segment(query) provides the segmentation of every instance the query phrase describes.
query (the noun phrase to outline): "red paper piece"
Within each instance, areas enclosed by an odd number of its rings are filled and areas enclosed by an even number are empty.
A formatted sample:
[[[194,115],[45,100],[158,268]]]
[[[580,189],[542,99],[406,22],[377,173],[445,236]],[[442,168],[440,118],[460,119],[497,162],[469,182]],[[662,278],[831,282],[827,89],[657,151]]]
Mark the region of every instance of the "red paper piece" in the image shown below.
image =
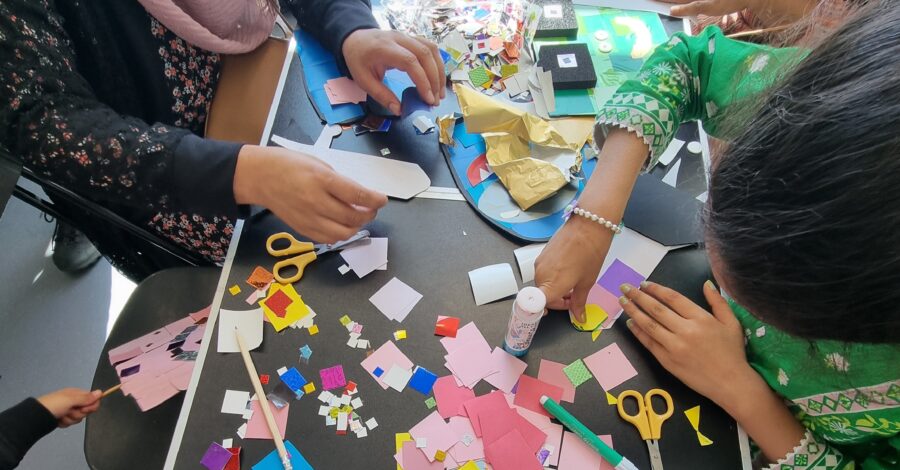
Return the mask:
[[[263,301],[263,302],[274,314],[280,318],[283,318],[286,314],[286,310],[293,302],[288,295],[281,290],[277,290],[277,291]]]
[[[503,392],[495,391],[488,394],[480,396],[470,400],[466,401],[463,405],[476,433],[476,436],[481,437],[482,431],[479,419],[480,415],[490,410],[503,409],[511,409],[505,398]]]
[[[479,417],[485,447],[489,446],[501,438],[514,429],[518,430],[527,443],[529,451],[535,454],[540,450],[547,438],[547,434],[543,432],[512,409],[497,409],[485,411]]]
[[[514,404],[546,416],[550,416],[540,403],[540,399],[542,395],[546,395],[558,402],[560,401],[563,393],[562,388],[547,383],[523,374],[520,378],[514,401]]]
[[[240,457],[241,447],[235,447],[227,449],[232,455],[223,470],[240,470]]]
[[[258,377],[260,378],[260,383],[264,385],[269,383],[270,376],[267,374],[262,374]]]
[[[440,336],[451,337],[455,338],[459,327],[460,319],[456,317],[442,316],[438,316],[434,334]]]
[[[542,467],[533,453],[528,450],[527,444],[521,433],[517,430],[513,430],[505,435],[489,446],[485,447],[486,462],[490,463],[494,470],[542,470]]]
[[[458,385],[452,375],[442,377],[438,378],[433,387],[433,391],[439,414],[444,418],[447,419],[453,416],[467,416],[462,404],[476,397],[473,391],[466,387]]]
[[[467,177],[470,185],[474,187],[481,183],[485,179],[482,175],[488,175],[493,173],[488,164],[484,153],[473,160],[467,169]]]

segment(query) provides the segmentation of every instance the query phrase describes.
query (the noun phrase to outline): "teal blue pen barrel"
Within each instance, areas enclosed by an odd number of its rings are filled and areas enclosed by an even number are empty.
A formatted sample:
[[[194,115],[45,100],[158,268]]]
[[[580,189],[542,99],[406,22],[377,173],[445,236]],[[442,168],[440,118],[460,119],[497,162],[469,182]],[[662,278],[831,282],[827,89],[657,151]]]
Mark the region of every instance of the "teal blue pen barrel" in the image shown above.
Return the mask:
[[[601,455],[605,460],[615,466],[619,465],[623,458],[620,454],[611,448],[559,404],[549,397],[542,397],[541,402],[545,409],[565,426]]]

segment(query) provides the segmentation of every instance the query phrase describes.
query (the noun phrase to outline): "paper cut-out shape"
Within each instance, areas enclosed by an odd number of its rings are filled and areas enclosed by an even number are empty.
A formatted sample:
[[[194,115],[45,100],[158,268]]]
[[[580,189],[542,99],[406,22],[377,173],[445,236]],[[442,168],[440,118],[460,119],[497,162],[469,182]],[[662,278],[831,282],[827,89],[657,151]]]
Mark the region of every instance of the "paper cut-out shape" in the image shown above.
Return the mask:
[[[210,470],[224,470],[232,455],[229,450],[214,441],[206,451],[200,462],[205,467]]]
[[[645,277],[620,260],[616,258],[600,278],[597,283],[609,292],[614,293],[620,292],[619,288],[623,284],[629,284],[634,287],[638,287]]]
[[[480,306],[501,299],[514,295],[518,292],[518,286],[511,266],[507,263],[502,263],[483,267],[473,270],[468,273],[476,304]]]
[[[566,366],[563,370],[567,377],[576,388],[583,383],[593,377],[581,359],[579,359]]]
[[[541,396],[545,395],[557,401],[561,399],[563,392],[561,388],[526,375],[522,375],[515,395],[514,404],[545,416],[550,416],[549,414],[540,403]]]
[[[424,402],[428,410],[434,409],[436,405],[436,401],[433,397],[429,397]]]
[[[508,408],[510,407],[502,392],[494,391],[484,395],[478,396],[463,403],[463,406],[477,436],[482,437],[482,432],[480,424],[480,415],[490,410]]]
[[[591,304],[587,304],[585,307],[585,314],[586,318],[584,322],[579,322],[574,316],[570,314],[570,320],[575,329],[582,331],[587,331],[591,332],[599,328],[603,321],[605,321],[608,317],[607,312],[597,305]]]
[[[303,388],[308,382],[296,368],[292,367],[284,373],[279,375],[281,380],[288,388],[296,393],[301,392]]]
[[[437,451],[446,451],[456,443],[458,438],[454,434],[452,429],[435,410],[411,429],[409,434],[418,441],[422,439],[426,440],[426,445],[421,450],[431,463],[435,460],[434,456]]]
[[[252,415],[249,421],[244,438],[247,439],[273,439],[265,420],[259,400],[250,400],[251,405]],[[273,404],[269,403],[270,409],[275,419],[276,424],[280,434],[284,437],[286,428],[290,405],[288,404],[280,409],[276,408]]]
[[[267,288],[268,285],[274,281],[274,277],[272,273],[258,265],[247,279],[246,282],[257,290]]]
[[[619,402],[618,401],[617,397],[608,392],[605,392],[606,396],[606,400],[608,405],[615,405]]]
[[[374,271],[386,265],[388,261],[388,238],[370,238],[356,243],[340,252],[341,256],[358,277],[362,278]]]
[[[602,332],[603,331],[602,328],[592,331],[591,334],[592,342],[594,342],[598,339]]]
[[[391,388],[399,392],[402,392],[409,382],[412,376],[412,371],[396,365],[393,365],[380,379]]]
[[[366,101],[367,97],[367,93],[352,80],[346,77],[338,77],[325,82],[324,88],[332,105],[351,103],[360,103]]]
[[[313,468],[300,452],[290,441],[285,440],[284,443],[290,457],[291,466],[295,470],[313,470]],[[283,470],[282,462],[277,450],[274,450],[252,467],[252,470]]]
[[[479,418],[482,430],[482,435],[484,446],[488,447],[509,432],[515,429],[519,431],[526,442],[528,450],[535,455],[546,440],[547,435],[512,409],[495,409],[481,414]]]
[[[597,380],[604,391],[610,391],[624,382],[636,376],[637,372],[616,343],[614,343],[583,359],[585,364]]]
[[[408,386],[413,389],[425,395],[430,394],[438,376],[421,366],[417,367],[409,381]]]
[[[236,339],[235,330],[239,331],[248,350],[253,350],[261,344],[263,339],[263,309],[258,309],[246,311],[235,311],[220,309],[218,320],[217,352],[224,353],[233,353],[240,352]]]
[[[286,315],[287,309],[293,302],[291,298],[282,290],[277,290],[261,302],[270,309],[277,317],[282,318]]]
[[[491,369],[497,371],[484,378],[486,382],[507,393],[510,393],[527,367],[527,363],[508,353],[499,347],[495,347],[491,354]]]
[[[243,415],[247,410],[247,404],[250,399],[250,393],[245,391],[226,390],[223,400],[221,411],[223,413]]]
[[[518,265],[523,284],[534,280],[534,263],[546,245],[546,243],[528,245],[514,250],[514,254]]]
[[[544,359],[541,359],[539,366],[538,379],[542,381],[559,387],[563,390],[563,394],[560,399],[562,401],[573,403],[575,398],[575,387],[564,372],[566,365]]]
[[[232,296],[235,296],[241,293],[241,287],[235,284],[229,288],[229,291]]]
[[[398,330],[394,332],[394,336],[395,340],[399,341],[407,338],[407,334],[406,330]]]
[[[369,298],[370,302],[389,319],[402,322],[415,306],[422,299],[422,295],[405,283],[395,277]]]
[[[542,467],[537,460],[534,453],[530,451],[524,438],[518,430],[512,430],[490,445],[485,447],[486,459],[494,470],[542,470]]]
[[[460,323],[460,319],[456,317],[444,316],[438,315],[434,333],[434,334],[439,336],[454,337],[455,339]]]
[[[700,413],[700,407],[699,405],[683,411],[688,420],[692,428],[696,433],[698,441],[701,446],[707,446],[713,444],[713,441],[704,435],[699,431]]]
[[[384,371],[390,370],[392,366],[397,365],[404,369],[410,370],[415,366],[410,359],[398,349],[396,345],[391,341],[386,341],[383,345],[361,362],[361,366],[374,378],[383,389],[387,389],[388,385],[384,383],[383,376],[375,375],[375,370],[379,368]]]
[[[323,390],[327,390],[343,387],[348,383],[345,378],[343,369],[341,365],[336,365],[331,367],[320,370],[320,376]]]
[[[467,401],[475,398],[475,394],[471,389],[458,385],[452,376],[444,376],[437,379],[433,386],[434,397],[437,403],[438,411],[444,419],[457,415],[464,416],[464,410],[460,407]]]
[[[308,315],[310,311],[292,285],[283,285],[276,282],[271,285],[269,289],[268,297],[259,303],[267,318],[276,331],[280,331],[298,321]],[[274,297],[281,299],[282,297],[279,292],[283,293],[291,302],[286,307],[284,314],[280,315],[268,306],[268,300]],[[276,300],[274,304],[277,307],[281,305],[281,301]]]
[[[615,468],[607,462],[594,450],[589,446],[580,438],[572,432],[565,431],[563,437],[561,452],[559,460],[558,470],[612,470]],[[597,437],[612,448],[613,445],[611,435],[598,435]]]

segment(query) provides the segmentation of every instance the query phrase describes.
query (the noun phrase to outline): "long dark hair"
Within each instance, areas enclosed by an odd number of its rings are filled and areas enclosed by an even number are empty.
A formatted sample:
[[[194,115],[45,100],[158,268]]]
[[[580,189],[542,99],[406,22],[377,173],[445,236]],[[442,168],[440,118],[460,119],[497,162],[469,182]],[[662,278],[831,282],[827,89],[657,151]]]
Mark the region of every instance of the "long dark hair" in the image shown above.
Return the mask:
[[[871,1],[813,50],[765,100],[740,133],[713,165],[706,219],[708,245],[720,261],[731,294],[759,318],[798,337],[872,343],[900,343],[900,9],[893,0]]]

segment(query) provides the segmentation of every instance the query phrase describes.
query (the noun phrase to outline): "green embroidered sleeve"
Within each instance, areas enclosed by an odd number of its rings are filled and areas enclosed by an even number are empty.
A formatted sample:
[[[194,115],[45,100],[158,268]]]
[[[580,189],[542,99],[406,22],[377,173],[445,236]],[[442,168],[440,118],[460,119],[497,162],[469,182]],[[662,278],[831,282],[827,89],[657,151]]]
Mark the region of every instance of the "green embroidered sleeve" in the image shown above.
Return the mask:
[[[688,36],[682,33],[675,34],[667,43],[660,45],[644,64],[638,76],[625,82],[598,113],[598,124],[624,128],[638,135],[651,149],[648,169],[652,167],[674,137],[675,133],[682,122],[702,119],[705,130],[715,137],[728,138],[728,133],[722,124],[725,117],[730,115],[737,102],[756,96],[771,86],[781,75],[790,70],[806,52],[791,48],[774,48],[728,39],[717,26],[709,26],[697,36]],[[751,104],[757,100],[747,100],[745,104]]]
[[[787,456],[768,466],[763,470],[855,470],[855,462],[846,458],[841,452],[826,443],[819,442],[811,432],[807,431],[800,443]]]

